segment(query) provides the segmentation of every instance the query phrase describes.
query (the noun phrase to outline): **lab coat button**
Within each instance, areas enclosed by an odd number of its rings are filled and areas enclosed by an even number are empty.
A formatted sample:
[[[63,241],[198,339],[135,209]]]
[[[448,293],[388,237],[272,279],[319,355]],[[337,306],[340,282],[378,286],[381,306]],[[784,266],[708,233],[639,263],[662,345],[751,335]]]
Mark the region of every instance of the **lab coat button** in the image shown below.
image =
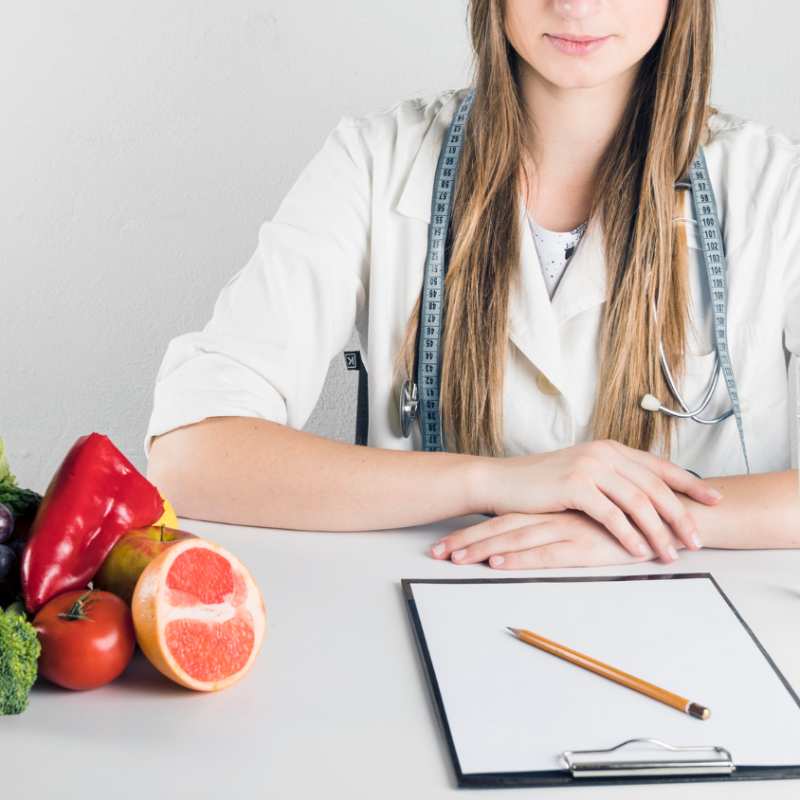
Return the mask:
[[[553,396],[560,394],[559,391],[542,372],[538,372],[536,379],[537,386],[543,394]]]

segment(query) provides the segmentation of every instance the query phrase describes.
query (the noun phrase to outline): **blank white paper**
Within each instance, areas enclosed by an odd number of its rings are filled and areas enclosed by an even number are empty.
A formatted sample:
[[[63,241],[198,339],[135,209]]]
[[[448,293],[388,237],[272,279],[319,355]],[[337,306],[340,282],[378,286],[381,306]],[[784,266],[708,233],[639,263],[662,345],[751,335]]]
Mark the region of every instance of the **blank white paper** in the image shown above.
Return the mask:
[[[730,751],[736,766],[800,764],[800,707],[709,578],[687,579],[525,583],[439,584],[412,583],[413,594],[436,676],[461,769],[464,774],[564,769],[559,756],[565,750],[606,749],[634,737],[656,738],[673,745],[721,745]],[[712,717],[704,722],[517,640],[506,630],[507,626],[531,630],[710,708]]]

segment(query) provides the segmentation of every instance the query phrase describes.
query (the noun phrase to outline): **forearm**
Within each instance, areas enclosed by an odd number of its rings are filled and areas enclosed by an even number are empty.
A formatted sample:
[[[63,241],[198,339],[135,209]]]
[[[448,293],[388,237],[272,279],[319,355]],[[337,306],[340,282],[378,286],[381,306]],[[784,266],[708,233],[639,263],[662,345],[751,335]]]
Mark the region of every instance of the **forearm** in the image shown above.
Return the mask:
[[[797,469],[777,472],[705,478],[706,481],[723,493],[723,498],[716,505],[710,506],[695,501],[682,494],[678,495],[691,511],[697,523],[699,536],[704,546],[723,548],[785,548],[800,547],[800,486]]]
[[[441,452],[399,451],[353,445],[332,440],[261,419],[242,417],[216,417],[166,433],[153,441],[147,475],[172,502],[180,516],[236,524],[303,530],[359,531],[412,526],[475,512],[475,456]]]

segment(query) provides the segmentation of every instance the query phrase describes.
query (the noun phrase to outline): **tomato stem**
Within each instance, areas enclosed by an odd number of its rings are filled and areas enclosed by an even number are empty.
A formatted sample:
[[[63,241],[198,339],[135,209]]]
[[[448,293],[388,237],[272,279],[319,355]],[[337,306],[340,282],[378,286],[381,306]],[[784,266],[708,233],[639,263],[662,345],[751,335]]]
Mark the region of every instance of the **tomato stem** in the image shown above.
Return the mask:
[[[87,608],[95,599],[90,596],[94,590],[90,589],[78,598],[66,612],[61,612],[57,615],[61,618],[69,620],[81,620],[88,619],[86,612]]]

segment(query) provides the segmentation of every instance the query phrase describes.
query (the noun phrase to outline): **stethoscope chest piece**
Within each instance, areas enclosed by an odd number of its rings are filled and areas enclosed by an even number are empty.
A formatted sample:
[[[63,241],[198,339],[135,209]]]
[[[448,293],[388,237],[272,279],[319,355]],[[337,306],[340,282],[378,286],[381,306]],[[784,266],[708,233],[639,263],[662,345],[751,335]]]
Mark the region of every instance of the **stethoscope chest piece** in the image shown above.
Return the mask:
[[[403,381],[400,394],[399,414],[403,438],[410,435],[412,426],[414,421],[418,415],[419,407],[418,392],[416,383],[409,379]]]

